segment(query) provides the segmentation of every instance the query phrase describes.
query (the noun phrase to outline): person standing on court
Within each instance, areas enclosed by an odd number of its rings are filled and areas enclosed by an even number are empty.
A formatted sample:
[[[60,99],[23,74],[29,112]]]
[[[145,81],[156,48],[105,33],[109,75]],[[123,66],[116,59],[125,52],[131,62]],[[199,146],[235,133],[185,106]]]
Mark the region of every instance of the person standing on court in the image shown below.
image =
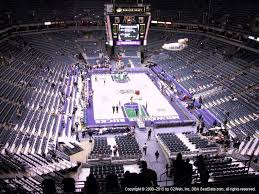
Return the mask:
[[[146,156],[147,147],[146,142],[143,147],[143,152]]]
[[[135,108],[135,113],[137,117],[139,112],[138,108]]]
[[[159,155],[158,149],[155,153],[156,161],[158,161]]]
[[[115,110],[115,106],[114,105],[112,107],[113,113],[114,115]]]
[[[148,131],[148,136],[147,140],[150,140],[151,138],[151,132],[152,134],[151,127]]]
[[[115,108],[116,108],[116,113],[118,113],[119,108],[117,104]]]

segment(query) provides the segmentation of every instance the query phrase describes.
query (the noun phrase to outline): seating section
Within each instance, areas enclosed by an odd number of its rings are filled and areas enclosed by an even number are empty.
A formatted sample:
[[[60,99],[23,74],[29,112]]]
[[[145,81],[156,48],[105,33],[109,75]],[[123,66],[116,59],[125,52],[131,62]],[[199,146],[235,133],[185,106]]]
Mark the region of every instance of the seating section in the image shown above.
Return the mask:
[[[63,147],[63,152],[67,155],[69,156],[79,152],[83,151],[83,150],[80,146],[75,143],[70,143],[70,145],[66,145],[66,143]]]
[[[192,158],[198,154],[216,154],[219,152],[219,148],[217,144],[215,143],[210,142],[206,139],[195,133],[191,132],[184,132],[179,134],[171,133],[158,133],[157,135],[157,139],[161,147],[165,150],[168,155],[168,157],[176,157],[176,155],[180,152],[186,157]]]
[[[28,193],[41,193],[41,182],[33,177],[41,177],[47,174],[51,174],[76,167],[76,163],[71,162],[68,156],[83,150],[78,143],[75,143],[75,139],[63,144],[63,149],[56,145],[59,137],[72,138],[72,134],[76,127],[79,92],[77,85],[81,76],[81,64],[77,63],[76,56],[78,52],[77,47],[73,43],[76,38],[81,36],[82,34],[76,32],[66,33],[51,33],[47,35],[35,35],[11,38],[0,43],[0,134],[0,160],[1,176],[10,178],[17,174],[22,178],[10,179],[4,179],[4,183],[13,188],[18,187],[25,189]]]
[[[66,155],[56,150],[55,152],[51,151],[49,154],[44,156],[36,154],[14,154],[7,152],[4,154],[0,154],[0,166],[1,170],[0,175],[5,178],[0,179],[1,183],[0,190],[3,191],[8,191],[14,193],[17,188],[24,190],[24,193],[42,193],[42,180],[50,178],[60,183],[56,185],[58,193],[62,193],[62,187],[59,185],[67,173],[72,169],[77,168],[77,163],[70,162]]]
[[[173,78],[180,96],[190,93],[193,97],[197,99],[201,96],[203,100],[201,108],[207,110],[211,113],[218,119],[221,124],[226,118],[226,112],[230,112],[227,126],[231,131],[233,136],[239,136],[241,139],[249,135],[254,136],[259,133],[257,129],[258,123],[257,121],[259,104],[256,95],[256,86],[259,82],[259,78],[256,75],[257,69],[256,65],[259,60],[259,56],[243,50],[236,52],[233,56],[233,47],[225,43],[198,35],[176,34],[173,36],[169,34],[165,35],[170,41],[174,42],[181,38],[189,38],[188,47],[180,52],[169,52],[163,51],[158,54],[157,53],[150,56],[149,60],[158,65],[151,68],[155,71],[162,71]],[[212,127],[213,120],[206,118],[205,123],[206,127]],[[154,54],[154,47],[148,51]]]
[[[115,49],[116,57],[117,55],[119,59],[120,57],[122,61],[126,67],[139,67],[141,64],[141,56],[140,51],[138,47],[119,47]]]
[[[141,157],[141,152],[139,148],[139,146],[135,138],[136,137],[122,136],[115,136],[115,140],[118,147],[118,151],[119,155],[120,158],[131,159],[137,159]]]
[[[172,133],[158,133],[157,135],[159,140],[161,144],[165,145],[166,147],[169,151],[169,153],[177,153],[186,151],[190,151],[190,150],[179,138],[176,134]]]
[[[123,165],[119,164],[112,164],[110,165],[101,165],[91,166],[90,169],[90,173],[94,173],[93,174],[99,182],[103,182],[107,175],[112,174],[113,174],[117,175],[118,179],[120,179],[124,177],[124,170]]]
[[[154,15],[154,20],[160,20],[173,21],[183,23],[201,23],[227,29],[236,30],[243,32],[252,31],[251,21],[255,22],[256,18],[256,13],[258,6],[258,2],[251,0],[249,0],[245,3],[241,2],[237,2],[233,0],[225,1],[223,0],[210,2],[201,0],[197,2],[191,2],[187,0],[180,1],[178,0],[173,2],[168,0],[160,3],[154,4],[157,10]]]
[[[239,162],[236,162],[231,159],[232,158],[224,157],[219,158],[211,157],[207,157],[209,158],[205,158],[205,163],[211,176],[211,177],[218,178],[226,177],[230,176],[239,175],[243,175],[247,173],[248,169],[248,167],[246,167]]]
[[[28,164],[24,163],[25,162],[21,163],[20,161],[16,160],[16,157],[6,156],[5,156],[1,154],[0,155],[0,167],[2,170],[0,173],[1,174],[3,174],[13,172],[17,172],[22,171],[20,172],[25,172],[28,167],[29,167]]]
[[[246,1],[246,3],[242,2],[237,2],[233,0],[226,1],[222,0],[210,2],[203,0],[199,0],[199,2],[190,2],[187,0],[178,0],[173,2],[168,0],[166,0],[162,3],[158,3],[154,1],[151,1],[153,7],[155,8],[152,15],[154,20],[171,21],[183,23],[188,23],[205,24],[217,27],[244,32],[257,32],[254,26],[256,26],[257,8],[259,7],[258,2],[251,0]],[[8,27],[12,24],[23,24],[40,23],[46,21],[79,21],[88,19],[92,23],[101,23],[104,11],[103,10],[104,0],[100,1],[95,1],[91,0],[87,2],[81,0],[69,1],[69,0],[62,4],[50,3],[45,3],[44,1],[36,2],[32,0],[25,0],[18,3],[14,0],[10,0],[4,4],[0,4],[1,22],[0,28]],[[5,14],[8,9],[12,16],[12,23]]]
[[[49,148],[49,143],[56,143],[57,137],[64,136],[70,137],[75,128],[77,109],[77,100],[79,96],[79,91],[77,87],[78,81],[81,75],[80,64],[76,62],[76,55],[79,51],[74,43],[75,39],[83,35],[79,32],[75,31],[73,32],[65,32],[34,35],[13,38],[0,43],[1,50],[0,81],[0,132],[1,136],[0,140],[2,145],[1,150],[7,149],[11,152],[19,154],[21,152],[25,154],[30,153],[47,153]],[[66,149],[67,153],[71,154],[75,151],[81,150],[77,147],[74,151]]]
[[[77,164],[74,163],[69,161],[69,158],[65,158],[61,156],[56,154],[54,155],[49,154],[43,157],[43,156],[36,154],[13,154],[8,152],[5,154],[1,154],[0,157],[0,165],[2,170],[0,173],[1,174],[19,173],[22,174],[30,173],[32,177],[33,176],[36,176],[45,174],[56,171],[68,169],[76,166]]]
[[[83,150],[76,141],[73,134],[78,126],[78,118],[82,116],[77,109],[84,106],[84,101],[88,103],[90,86],[88,82],[83,82],[84,91],[80,91],[78,84],[90,75],[85,71],[85,64],[81,64],[78,54],[84,50],[87,59],[87,63],[96,68],[108,67],[105,63],[104,33],[99,31],[92,34],[69,30],[65,32],[56,32],[18,36],[0,42],[0,176],[10,178],[0,179],[0,193],[2,184],[12,188],[22,188],[30,193],[43,193],[40,185],[44,179],[51,178],[60,183],[68,171],[79,166],[75,163],[70,161],[70,156]],[[202,97],[202,106],[193,111],[195,116],[204,113],[205,126],[209,128],[213,126],[214,117],[221,123],[225,122],[227,112],[229,112],[227,126],[231,135],[242,139],[251,135],[251,140],[242,144],[239,151],[245,155],[258,155],[258,116],[258,86],[259,82],[258,69],[259,56],[219,41],[197,35],[188,34],[152,32],[149,45],[145,48],[149,59],[155,65],[150,69],[165,78],[170,76],[177,87],[179,99],[184,95],[189,94],[196,99]],[[79,0],[66,2],[62,10],[53,10],[48,14],[48,6],[42,2],[38,3],[27,0],[16,5],[14,0],[9,0],[8,5],[17,23],[24,23],[45,21],[50,18],[56,20],[71,18],[77,20],[86,16],[99,18],[97,14],[98,7],[95,14],[90,13],[87,9],[96,9],[85,2]],[[142,155],[137,140],[133,137],[120,135],[115,137],[117,152],[113,158],[111,145],[108,144],[107,137],[94,136],[93,147],[88,159],[108,158],[114,160],[139,160]],[[181,152],[185,154],[196,154],[198,150],[218,149],[217,145],[208,141],[193,133],[184,133],[180,135],[172,133],[158,133],[157,138],[162,147],[171,155]],[[212,178],[219,178],[247,173],[247,167],[231,158],[225,157],[206,157],[205,161]],[[109,174],[116,174],[119,180],[123,177],[124,169],[122,164],[90,166],[90,171],[101,183]],[[185,5],[181,4],[184,10],[175,12],[176,21],[198,23],[202,15],[197,4],[194,10],[191,4]],[[189,38],[188,47],[179,52],[156,51],[164,41],[176,41],[181,38]],[[141,66],[139,49],[131,48],[122,52],[123,62],[128,66]],[[238,5],[235,5],[229,27],[244,29],[247,21],[242,21],[241,27],[236,24],[243,19],[237,15]],[[128,132],[127,127],[110,127],[100,133],[93,129],[94,135],[124,133]],[[62,12],[70,9],[71,4],[74,9],[63,16]],[[247,8],[259,5],[249,1]],[[179,117],[189,119],[183,111]],[[67,141],[64,145],[59,145],[60,139]],[[27,13],[22,10],[29,6]],[[243,16],[249,12],[243,11]],[[59,184],[58,190],[63,190]],[[225,13],[233,12],[228,9]],[[89,41],[84,40],[87,35]],[[211,16],[215,17],[215,12]],[[21,10],[17,9],[19,5]]]
[[[79,0],[71,1],[69,0],[61,4],[51,3],[43,1],[37,2],[30,0],[26,0],[17,3],[15,0],[11,0],[4,4],[0,4],[1,10],[0,8],[1,13],[0,17],[2,20],[0,28],[7,27],[11,24],[10,23],[7,18],[5,14],[7,9],[11,13],[13,20],[12,24],[24,24],[39,23],[47,21],[80,21],[84,18],[89,18],[93,20],[99,21],[103,16],[103,6],[105,1],[93,1],[91,0],[87,2]]]
[[[189,132],[183,134],[185,134],[185,135],[192,144],[195,144],[195,148],[197,149],[201,148],[202,149],[209,149],[213,148],[217,149],[219,147],[214,143],[212,143],[207,140],[208,139],[203,139],[197,134]]]
[[[70,169],[60,170],[56,170],[56,171],[41,175],[34,176],[28,177],[17,177],[14,179],[3,179],[2,185],[4,185],[8,187],[12,187],[9,189],[11,190],[15,188],[19,188],[21,189],[23,188],[25,193],[43,193],[42,187],[42,183],[44,179],[51,179],[55,181],[56,189],[57,193],[63,193],[63,188],[61,184],[63,179],[64,179],[66,174],[68,174],[71,170],[73,168],[68,168]]]
[[[97,158],[101,156],[102,157],[110,157],[112,153],[111,147],[109,144],[108,146],[107,137],[95,137],[93,141],[94,141],[94,144],[93,149],[90,154],[89,159],[92,159]]]
[[[249,156],[254,155],[255,157],[259,157],[259,138],[250,138],[250,140],[246,140],[242,141],[238,149],[238,153],[242,155]]]

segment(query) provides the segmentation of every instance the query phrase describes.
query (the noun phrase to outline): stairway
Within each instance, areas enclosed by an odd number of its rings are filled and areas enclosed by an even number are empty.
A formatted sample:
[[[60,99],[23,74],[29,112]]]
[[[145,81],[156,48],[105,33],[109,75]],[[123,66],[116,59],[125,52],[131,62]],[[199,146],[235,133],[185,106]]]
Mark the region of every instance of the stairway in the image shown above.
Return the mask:
[[[259,153],[259,139],[255,138],[252,138],[248,141],[244,141],[240,144],[239,149],[238,153],[239,152],[242,155],[252,155],[253,153],[257,156]]]

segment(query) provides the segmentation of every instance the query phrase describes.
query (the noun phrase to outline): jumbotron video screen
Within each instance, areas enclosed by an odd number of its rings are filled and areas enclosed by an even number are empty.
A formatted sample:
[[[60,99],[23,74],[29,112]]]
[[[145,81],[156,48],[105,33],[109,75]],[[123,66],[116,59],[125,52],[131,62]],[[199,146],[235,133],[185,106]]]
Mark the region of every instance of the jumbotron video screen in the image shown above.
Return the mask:
[[[119,41],[132,40],[139,40],[139,24],[133,25],[129,25],[119,24],[119,30],[118,37]]]

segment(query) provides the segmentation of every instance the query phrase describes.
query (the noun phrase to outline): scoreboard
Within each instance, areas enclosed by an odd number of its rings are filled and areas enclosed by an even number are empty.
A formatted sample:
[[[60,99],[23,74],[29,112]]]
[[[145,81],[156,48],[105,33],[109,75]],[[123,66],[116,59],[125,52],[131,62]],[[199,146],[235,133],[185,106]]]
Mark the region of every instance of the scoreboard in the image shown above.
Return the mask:
[[[117,6],[113,4],[105,4],[105,23],[106,29],[107,41],[110,46],[137,45],[135,46],[146,45],[147,43],[147,38],[148,30],[150,25],[151,17],[150,10],[150,6],[148,5],[139,4],[134,6]]]

